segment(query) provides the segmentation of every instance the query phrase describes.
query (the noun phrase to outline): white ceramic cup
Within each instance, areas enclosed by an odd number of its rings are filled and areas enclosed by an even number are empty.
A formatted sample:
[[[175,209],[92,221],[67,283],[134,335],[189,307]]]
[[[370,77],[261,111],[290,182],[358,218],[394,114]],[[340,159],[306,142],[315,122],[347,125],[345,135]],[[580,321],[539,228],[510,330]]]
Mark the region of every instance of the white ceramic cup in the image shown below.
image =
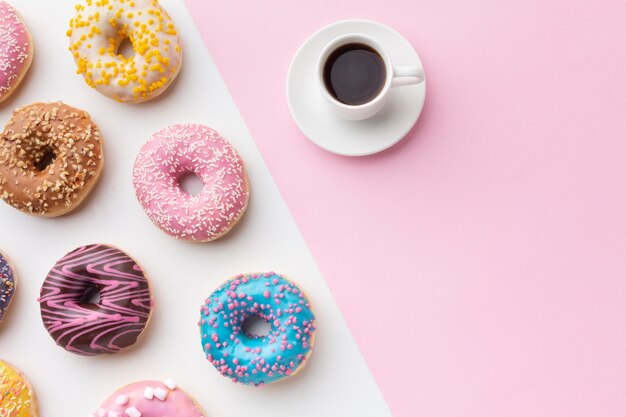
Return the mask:
[[[388,53],[377,41],[370,37],[362,34],[348,34],[339,37],[330,42],[322,51],[317,62],[317,79],[318,85],[331,110],[342,118],[349,120],[362,120],[373,116],[383,108],[393,87],[417,84],[424,81],[424,70],[420,67],[394,67]],[[385,83],[379,94],[369,102],[358,105],[349,105],[339,101],[331,95],[326,86],[324,79],[324,71],[326,63],[331,54],[340,47],[351,43],[358,43],[367,45],[376,51],[383,60],[386,71],[386,78]]]

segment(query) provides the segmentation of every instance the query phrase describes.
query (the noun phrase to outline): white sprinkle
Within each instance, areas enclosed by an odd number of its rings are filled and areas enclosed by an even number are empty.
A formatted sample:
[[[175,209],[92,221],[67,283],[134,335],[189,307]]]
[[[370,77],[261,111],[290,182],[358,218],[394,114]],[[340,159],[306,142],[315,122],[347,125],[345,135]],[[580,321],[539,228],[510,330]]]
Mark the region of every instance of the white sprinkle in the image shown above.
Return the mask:
[[[134,407],[130,407],[126,409],[125,412],[129,417],[139,417],[142,415],[140,411],[136,408]]]
[[[119,396],[118,396],[116,400],[116,404],[122,406],[127,404],[129,400],[128,395],[123,394]]]
[[[109,417],[119,417],[119,413],[115,411],[109,411],[108,416]]]
[[[144,397],[150,400],[153,399],[154,395],[154,392],[152,387],[146,387],[144,391]]]
[[[99,417],[105,417],[106,413],[106,411],[102,408],[100,408],[97,413]]]
[[[167,395],[167,391],[159,387],[158,387],[154,389],[154,396],[158,398],[160,401],[164,401],[166,399]]]
[[[172,390],[176,389],[177,385],[176,382],[171,379],[167,379],[164,381],[164,385],[171,390]]]

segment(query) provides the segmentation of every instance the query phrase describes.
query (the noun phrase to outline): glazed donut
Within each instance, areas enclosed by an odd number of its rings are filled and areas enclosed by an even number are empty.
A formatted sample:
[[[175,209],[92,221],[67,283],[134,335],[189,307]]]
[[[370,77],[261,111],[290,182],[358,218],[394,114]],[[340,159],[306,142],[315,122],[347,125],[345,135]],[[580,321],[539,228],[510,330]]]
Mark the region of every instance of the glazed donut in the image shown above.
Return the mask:
[[[180,40],[172,19],[156,0],[85,0],[76,7],[76,15],[70,22],[70,28],[67,34],[70,38],[70,50],[74,57],[77,67],[77,73],[82,74],[87,84],[109,98],[123,102],[136,103],[146,101],[156,97],[164,92],[177,76],[182,64],[182,49]],[[132,43],[134,54],[128,58],[118,53],[119,46],[127,39]]]
[[[201,309],[200,325],[202,346],[207,358],[221,374],[237,382],[259,386],[265,384],[275,382],[294,375],[301,369],[312,352],[315,336],[315,318],[306,295],[299,287],[279,274],[271,273],[239,275],[227,281],[207,299]],[[270,332],[265,336],[259,336],[247,333],[245,322],[255,315],[270,324]]]
[[[18,370],[11,365],[4,361],[0,360],[0,416],[5,417],[35,417],[39,414],[37,404],[32,387],[24,375]]]
[[[212,241],[224,235],[233,228],[246,210],[250,191],[249,182],[243,162],[238,153],[227,140],[222,137],[214,130],[204,126],[195,124],[173,125],[154,134],[142,148],[134,164],[133,181],[137,197],[150,219],[164,232],[179,239],[200,242]],[[189,173],[195,173],[204,183],[203,191],[193,197],[181,189],[179,179]]]
[[[168,379],[163,382],[153,381],[142,381],[133,383],[118,390],[107,399],[96,412],[88,415],[90,417],[204,417],[204,412],[192,397],[178,387],[174,381]]]
[[[34,53],[32,38],[29,31],[21,15],[10,5],[4,1],[0,1],[0,102],[4,101],[12,95],[16,90],[25,76],[31,64]]]
[[[0,136],[0,197],[11,206],[27,213],[40,216],[53,217],[65,214],[76,208],[88,194],[99,178],[103,164],[103,156],[102,141],[98,127],[94,124],[87,113],[59,102],[54,103],[36,103],[16,110]]]
[[[134,344],[148,323],[151,313],[153,304],[149,282],[141,267],[128,254],[110,245],[92,244],[75,249],[59,260],[49,272],[42,286],[39,299],[42,319],[45,327],[57,344],[70,352],[87,356],[93,356],[106,353],[115,353]],[[92,303],[93,295],[99,292],[100,300]]]
[[[15,291],[17,282],[13,267],[4,255],[0,252],[0,321],[1,323],[12,301]]]

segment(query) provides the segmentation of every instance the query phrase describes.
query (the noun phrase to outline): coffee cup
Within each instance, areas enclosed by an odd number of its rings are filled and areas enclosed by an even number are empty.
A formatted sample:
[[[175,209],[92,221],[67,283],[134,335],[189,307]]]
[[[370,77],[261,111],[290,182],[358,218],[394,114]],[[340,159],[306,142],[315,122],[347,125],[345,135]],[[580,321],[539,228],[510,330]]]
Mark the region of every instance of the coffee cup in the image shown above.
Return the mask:
[[[424,81],[424,73],[421,67],[394,66],[388,53],[376,40],[369,36],[355,33],[341,36],[330,42],[322,51],[317,62],[317,81],[321,92],[329,106],[330,110],[346,120],[362,120],[372,117],[383,108],[391,92],[392,88],[420,83]]]

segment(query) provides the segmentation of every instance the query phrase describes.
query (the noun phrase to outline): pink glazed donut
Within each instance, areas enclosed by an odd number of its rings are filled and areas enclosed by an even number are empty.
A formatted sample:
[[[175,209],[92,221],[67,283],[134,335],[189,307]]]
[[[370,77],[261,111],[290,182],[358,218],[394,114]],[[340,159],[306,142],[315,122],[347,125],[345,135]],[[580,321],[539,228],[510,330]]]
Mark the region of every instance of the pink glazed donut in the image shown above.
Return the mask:
[[[163,382],[153,381],[147,381],[135,382],[120,389],[110,396],[95,413],[89,414],[88,417],[204,417],[204,413],[194,399],[178,387],[174,381],[168,379]]]
[[[33,53],[33,43],[29,32],[24,21],[18,12],[10,5],[4,1],[0,0],[0,102],[4,101],[12,95],[19,85],[27,72],[32,61]]]
[[[222,237],[232,229],[242,216],[247,207],[250,190],[248,178],[242,159],[230,143],[211,128],[197,124],[185,124],[167,127],[155,133],[142,147],[134,165],[133,182],[137,198],[150,219],[164,232],[176,238],[197,242],[208,242]],[[197,175],[204,185],[202,191],[196,195],[187,194],[180,186],[180,179],[190,173]]]

